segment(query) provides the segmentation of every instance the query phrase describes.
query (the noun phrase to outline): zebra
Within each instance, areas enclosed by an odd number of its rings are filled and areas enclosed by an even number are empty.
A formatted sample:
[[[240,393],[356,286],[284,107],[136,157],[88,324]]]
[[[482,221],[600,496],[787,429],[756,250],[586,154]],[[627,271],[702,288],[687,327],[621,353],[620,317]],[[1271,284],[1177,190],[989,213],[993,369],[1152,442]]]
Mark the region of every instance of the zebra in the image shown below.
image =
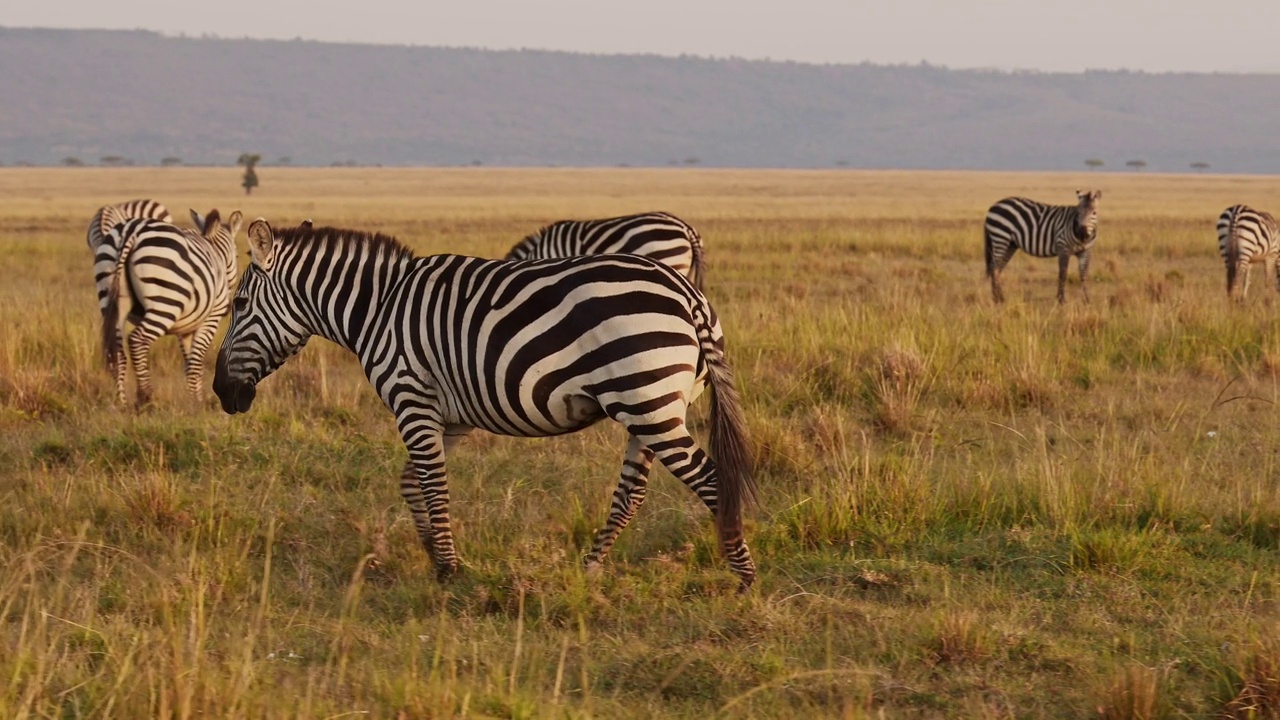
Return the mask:
[[[1077,257],[1084,302],[1089,301],[1086,283],[1091,251],[1097,236],[1098,202],[1102,194],[1100,190],[1085,191],[1077,190],[1077,206],[1054,206],[1019,197],[1004,198],[988,209],[984,230],[984,244],[986,267],[995,303],[1004,303],[1004,297],[999,280],[1000,273],[1018,248],[1035,257],[1059,257],[1058,303],[1065,303],[1065,285],[1069,261],[1072,254]]]
[[[1248,291],[1251,264],[1262,260],[1268,276],[1274,278],[1280,291],[1280,277],[1277,273],[1277,257],[1280,253],[1280,230],[1271,214],[1238,204],[1224,210],[1217,223],[1218,242],[1220,254],[1226,265],[1228,298],[1242,303]],[[1243,282],[1239,281],[1243,272]]]
[[[95,213],[88,227],[86,236],[87,244],[94,257],[93,269],[100,313],[105,311],[113,273],[119,253],[119,246],[108,242],[110,227],[132,218],[142,218],[153,219],[168,223],[172,223],[172,216],[166,207],[157,201],[146,199],[140,199],[112,205],[103,206]]]
[[[608,517],[583,560],[588,572],[597,573],[618,536],[645,500],[650,468],[655,458],[695,493],[714,515],[722,548],[744,591],[753,583],[757,572],[743,535],[741,514],[755,496],[743,411],[725,355],[722,327],[708,300],[678,271],[648,258],[620,253],[517,262],[452,255],[416,256],[392,237],[334,228],[274,229],[260,217],[247,228],[251,261],[243,273],[217,360],[213,386],[225,413],[247,413],[255,399],[256,385],[302,349],[313,334],[353,351],[374,388],[393,415],[410,457],[400,477],[400,490],[440,581],[460,568],[449,521],[446,453],[455,441],[476,428],[507,436],[544,437],[576,432],[608,416],[626,427],[630,435]],[[710,385],[710,454],[691,437],[686,422],[687,406]]]
[[[691,225],[666,212],[650,212],[619,217],[594,220],[563,220],[548,225],[518,242],[505,256],[505,260],[524,260],[562,258],[591,254],[622,253],[645,256],[666,264],[685,275],[699,291],[703,289],[705,270],[701,237]]]
[[[159,220],[131,219],[110,229],[110,241],[121,248],[113,274],[103,315],[102,332],[105,361],[115,380],[117,401],[124,404],[127,367],[124,355],[124,329],[127,320],[136,326],[128,338],[128,351],[137,381],[137,405],[149,404],[152,394],[149,354],[153,341],[166,334],[177,335],[183,352],[187,390],[198,403],[203,399],[204,359],[222,317],[226,314],[237,269],[234,241],[242,220],[240,211],[233,212],[224,224],[216,208],[203,218],[194,210],[189,211],[197,230],[185,230]]]

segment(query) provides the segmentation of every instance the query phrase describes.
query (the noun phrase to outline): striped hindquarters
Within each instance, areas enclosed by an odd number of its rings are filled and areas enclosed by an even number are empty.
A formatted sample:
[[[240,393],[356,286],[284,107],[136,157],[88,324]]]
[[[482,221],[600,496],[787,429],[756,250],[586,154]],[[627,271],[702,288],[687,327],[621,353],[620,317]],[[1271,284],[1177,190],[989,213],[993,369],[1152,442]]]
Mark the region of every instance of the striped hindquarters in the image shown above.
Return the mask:
[[[505,258],[510,260],[566,258],[583,255],[618,253],[644,256],[671,267],[687,277],[700,289],[705,273],[701,236],[691,225],[668,213],[654,212],[597,220],[569,220],[552,223],[526,238],[512,248]]]
[[[1235,205],[1225,210],[1218,220],[1217,229],[1220,255],[1225,261],[1234,257],[1238,261],[1253,262],[1280,251],[1280,235],[1277,231],[1277,223],[1269,213],[1258,211],[1245,205]]]
[[[100,311],[105,311],[112,274],[118,258],[120,247],[112,241],[109,231],[115,225],[130,219],[152,219],[168,223],[172,223],[172,217],[167,208],[157,201],[146,199],[140,199],[102,207],[95,213],[88,227],[86,237],[88,246],[94,255],[93,273]]]
[[[995,203],[987,213],[984,229],[985,250],[988,272],[1003,265],[1013,251],[1020,250],[1035,257],[1050,257],[1058,254],[1058,243],[1060,238],[1072,236],[1078,209],[1074,206],[1058,206],[1045,204],[1025,198],[1011,197]]]
[[[213,315],[224,315],[229,302],[229,281],[226,261],[218,249],[195,230],[184,229],[163,221],[147,219],[132,219],[109,230],[110,241],[119,242],[121,249],[115,281],[109,285],[107,307],[125,293],[129,294],[135,318],[146,314],[164,323],[167,332],[181,334]]]

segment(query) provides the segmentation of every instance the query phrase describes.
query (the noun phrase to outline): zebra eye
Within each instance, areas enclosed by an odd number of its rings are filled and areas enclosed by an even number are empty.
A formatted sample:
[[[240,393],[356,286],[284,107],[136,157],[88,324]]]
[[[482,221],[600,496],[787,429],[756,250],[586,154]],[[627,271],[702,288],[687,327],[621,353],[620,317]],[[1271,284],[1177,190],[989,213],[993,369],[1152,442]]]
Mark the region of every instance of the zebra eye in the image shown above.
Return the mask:
[[[248,306],[248,299],[244,297],[236,297],[233,302],[234,310],[237,312],[244,312]]]

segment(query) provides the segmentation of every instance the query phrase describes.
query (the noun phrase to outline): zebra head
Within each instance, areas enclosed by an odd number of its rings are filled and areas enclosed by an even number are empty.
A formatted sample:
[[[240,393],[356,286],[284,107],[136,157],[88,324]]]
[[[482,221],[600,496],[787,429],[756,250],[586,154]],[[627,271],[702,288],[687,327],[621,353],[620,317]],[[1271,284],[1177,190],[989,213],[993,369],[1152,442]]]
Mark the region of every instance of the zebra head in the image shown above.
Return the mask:
[[[1102,194],[1102,190],[1076,190],[1078,200],[1076,224],[1078,236],[1090,238],[1096,236],[1098,220],[1098,202]]]
[[[256,395],[256,385],[303,349],[312,333],[297,304],[297,293],[287,285],[283,267],[277,272],[280,246],[269,224],[259,217],[248,228],[251,263],[244,271],[232,304],[231,320],[218,354],[213,388],[226,413],[248,412]]]

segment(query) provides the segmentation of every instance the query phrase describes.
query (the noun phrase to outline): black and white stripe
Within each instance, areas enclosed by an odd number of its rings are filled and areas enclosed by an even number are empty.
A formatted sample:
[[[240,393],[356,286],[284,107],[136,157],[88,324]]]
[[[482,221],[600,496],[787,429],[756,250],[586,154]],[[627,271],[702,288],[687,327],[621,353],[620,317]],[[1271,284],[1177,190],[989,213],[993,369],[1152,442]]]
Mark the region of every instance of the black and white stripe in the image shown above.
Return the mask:
[[[104,206],[95,213],[87,229],[87,244],[94,256],[93,270],[100,312],[104,312],[113,274],[120,247],[110,241],[109,231],[112,226],[133,218],[153,219],[168,223],[172,223],[172,216],[166,207],[157,201],[146,199],[139,199],[112,205]]]
[[[1220,255],[1226,265],[1228,297],[1237,301],[1243,301],[1248,291],[1251,264],[1262,261],[1268,275],[1276,284],[1280,291],[1280,278],[1277,274],[1277,256],[1280,252],[1280,231],[1272,215],[1243,205],[1234,205],[1223,212],[1218,220],[1217,229]]]
[[[703,287],[705,269],[700,234],[690,225],[667,212],[652,212],[619,217],[594,220],[564,220],[547,225],[516,244],[506,255],[506,260],[524,260],[562,258],[594,254],[621,253],[639,255],[664,263],[686,276],[700,291]]]
[[[450,255],[416,257],[392,238],[330,228],[276,230],[259,218],[248,229],[252,263],[243,274],[218,359],[214,388],[228,414],[248,411],[258,383],[301,349],[311,335],[320,335],[354,352],[374,387],[393,414],[410,456],[400,483],[422,541],[443,578],[459,566],[450,526],[445,461],[450,442],[475,428],[510,436],[545,437],[578,431],[608,416],[625,426],[631,434],[609,516],[585,561],[596,569],[644,500],[651,463],[656,459],[698,495],[716,517],[722,546],[744,589],[755,580],[755,567],[743,538],[741,512],[754,493],[741,406],[725,356],[721,325],[706,298],[675,270],[647,258],[618,253],[554,260],[511,262]],[[709,383],[711,390],[710,456],[689,434],[686,409]]]
[[[103,317],[103,345],[106,362],[115,379],[117,400],[124,403],[126,371],[124,333],[126,321],[136,325],[128,337],[128,352],[137,381],[137,404],[149,403],[152,393],[148,352],[155,340],[166,334],[177,334],[184,355],[187,390],[198,402],[202,397],[204,358],[222,317],[226,314],[237,269],[234,239],[241,222],[241,213],[234,211],[225,224],[215,209],[206,218],[191,210],[198,231],[181,229],[169,223],[147,219],[131,219],[109,229],[110,241],[121,248],[108,292]]]
[[[999,281],[1000,273],[1018,249],[1036,257],[1059,257],[1058,302],[1065,303],[1065,284],[1069,260],[1072,255],[1077,256],[1083,295],[1086,303],[1089,299],[1086,283],[1091,251],[1097,236],[1099,190],[1077,191],[1078,204],[1073,206],[1054,206],[1019,197],[1006,198],[993,205],[987,213],[984,230],[984,244],[986,267],[995,301],[1001,303],[1004,297]]]

